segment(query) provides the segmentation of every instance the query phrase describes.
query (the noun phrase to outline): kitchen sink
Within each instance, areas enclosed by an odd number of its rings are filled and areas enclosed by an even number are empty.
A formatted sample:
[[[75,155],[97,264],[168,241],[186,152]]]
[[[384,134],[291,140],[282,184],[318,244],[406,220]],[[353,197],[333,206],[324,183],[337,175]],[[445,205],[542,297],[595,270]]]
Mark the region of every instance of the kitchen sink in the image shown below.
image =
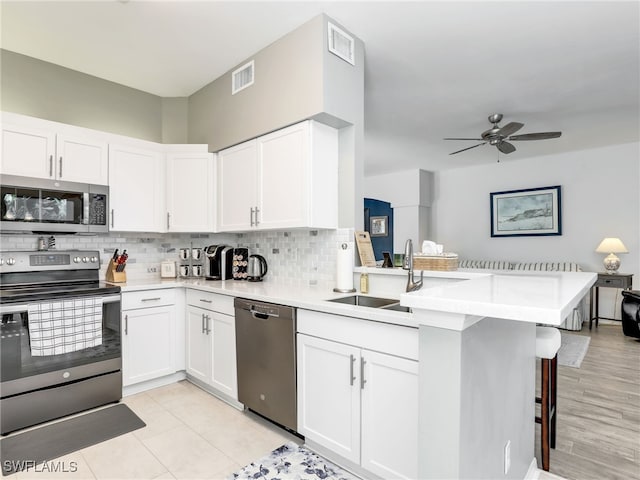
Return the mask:
[[[350,296],[333,299],[327,301],[346,304],[352,305],[363,306],[373,308],[379,308],[384,307],[388,305],[394,304],[398,304],[400,302],[395,299],[390,299],[370,296],[358,295],[352,295]]]
[[[394,303],[396,304],[392,304],[381,307],[382,309],[389,310],[411,313],[411,308],[409,307],[403,306],[398,303]]]

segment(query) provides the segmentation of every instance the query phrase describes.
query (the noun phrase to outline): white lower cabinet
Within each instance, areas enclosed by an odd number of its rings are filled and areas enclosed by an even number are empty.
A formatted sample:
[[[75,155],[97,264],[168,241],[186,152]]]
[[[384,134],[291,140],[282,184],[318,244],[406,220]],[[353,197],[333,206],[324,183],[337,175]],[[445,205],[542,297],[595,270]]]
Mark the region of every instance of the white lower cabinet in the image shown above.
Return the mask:
[[[297,337],[298,397],[298,431],[310,440],[382,478],[407,479],[416,479],[418,471],[418,361],[363,348],[368,342],[358,345],[353,345],[299,333]],[[343,330],[357,332],[348,325]]]
[[[177,369],[176,364],[176,317],[172,290],[152,291],[123,293],[122,331],[123,386],[128,386],[175,373]]]
[[[186,368],[187,374],[232,399],[237,401],[237,382],[235,328],[235,318],[233,314],[233,298],[231,297],[194,290],[187,290],[187,344],[186,349],[187,363]]]

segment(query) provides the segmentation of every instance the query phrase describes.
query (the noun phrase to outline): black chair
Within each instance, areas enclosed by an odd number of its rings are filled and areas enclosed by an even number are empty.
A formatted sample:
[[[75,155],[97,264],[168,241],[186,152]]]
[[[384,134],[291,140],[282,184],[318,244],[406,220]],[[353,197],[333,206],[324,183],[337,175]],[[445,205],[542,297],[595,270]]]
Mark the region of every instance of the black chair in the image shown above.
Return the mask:
[[[621,310],[622,314],[622,326],[624,335],[637,338],[640,338],[640,291],[636,290],[626,290],[622,292],[623,297]]]

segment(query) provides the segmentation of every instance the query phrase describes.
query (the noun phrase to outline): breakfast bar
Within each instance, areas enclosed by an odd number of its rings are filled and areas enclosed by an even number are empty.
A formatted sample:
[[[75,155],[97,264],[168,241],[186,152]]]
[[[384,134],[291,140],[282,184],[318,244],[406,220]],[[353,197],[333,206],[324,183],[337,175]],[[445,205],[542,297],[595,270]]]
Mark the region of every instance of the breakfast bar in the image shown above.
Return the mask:
[[[535,446],[535,356],[536,324],[558,326],[589,290],[597,278],[595,273],[546,272],[526,275],[504,274],[487,275],[438,287],[429,288],[401,295],[401,304],[412,308],[414,319],[419,324],[419,478],[533,478],[536,471]]]

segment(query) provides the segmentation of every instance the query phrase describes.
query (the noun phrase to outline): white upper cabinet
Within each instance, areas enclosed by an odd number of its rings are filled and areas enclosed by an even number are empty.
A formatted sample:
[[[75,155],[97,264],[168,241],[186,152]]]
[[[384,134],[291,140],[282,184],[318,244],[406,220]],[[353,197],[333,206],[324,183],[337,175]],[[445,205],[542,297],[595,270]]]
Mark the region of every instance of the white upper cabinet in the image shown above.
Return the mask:
[[[305,121],[219,152],[218,164],[218,231],[245,231],[255,229],[273,229],[307,227],[312,228],[336,228],[338,211],[338,133],[335,129],[313,121]]]
[[[165,216],[164,199],[165,184],[164,179],[165,172],[164,153],[127,146],[109,145],[109,164],[110,210],[109,227],[111,231],[162,232],[165,228],[164,220]]]
[[[167,154],[166,163],[166,230],[170,232],[213,232],[215,224],[215,156],[210,153],[194,153],[180,154],[173,153]]]
[[[58,133],[51,129],[36,125],[43,121],[36,119],[31,119],[35,126],[23,125],[2,124],[2,170],[3,174],[105,185],[108,183],[108,170],[107,143],[78,134]]]

